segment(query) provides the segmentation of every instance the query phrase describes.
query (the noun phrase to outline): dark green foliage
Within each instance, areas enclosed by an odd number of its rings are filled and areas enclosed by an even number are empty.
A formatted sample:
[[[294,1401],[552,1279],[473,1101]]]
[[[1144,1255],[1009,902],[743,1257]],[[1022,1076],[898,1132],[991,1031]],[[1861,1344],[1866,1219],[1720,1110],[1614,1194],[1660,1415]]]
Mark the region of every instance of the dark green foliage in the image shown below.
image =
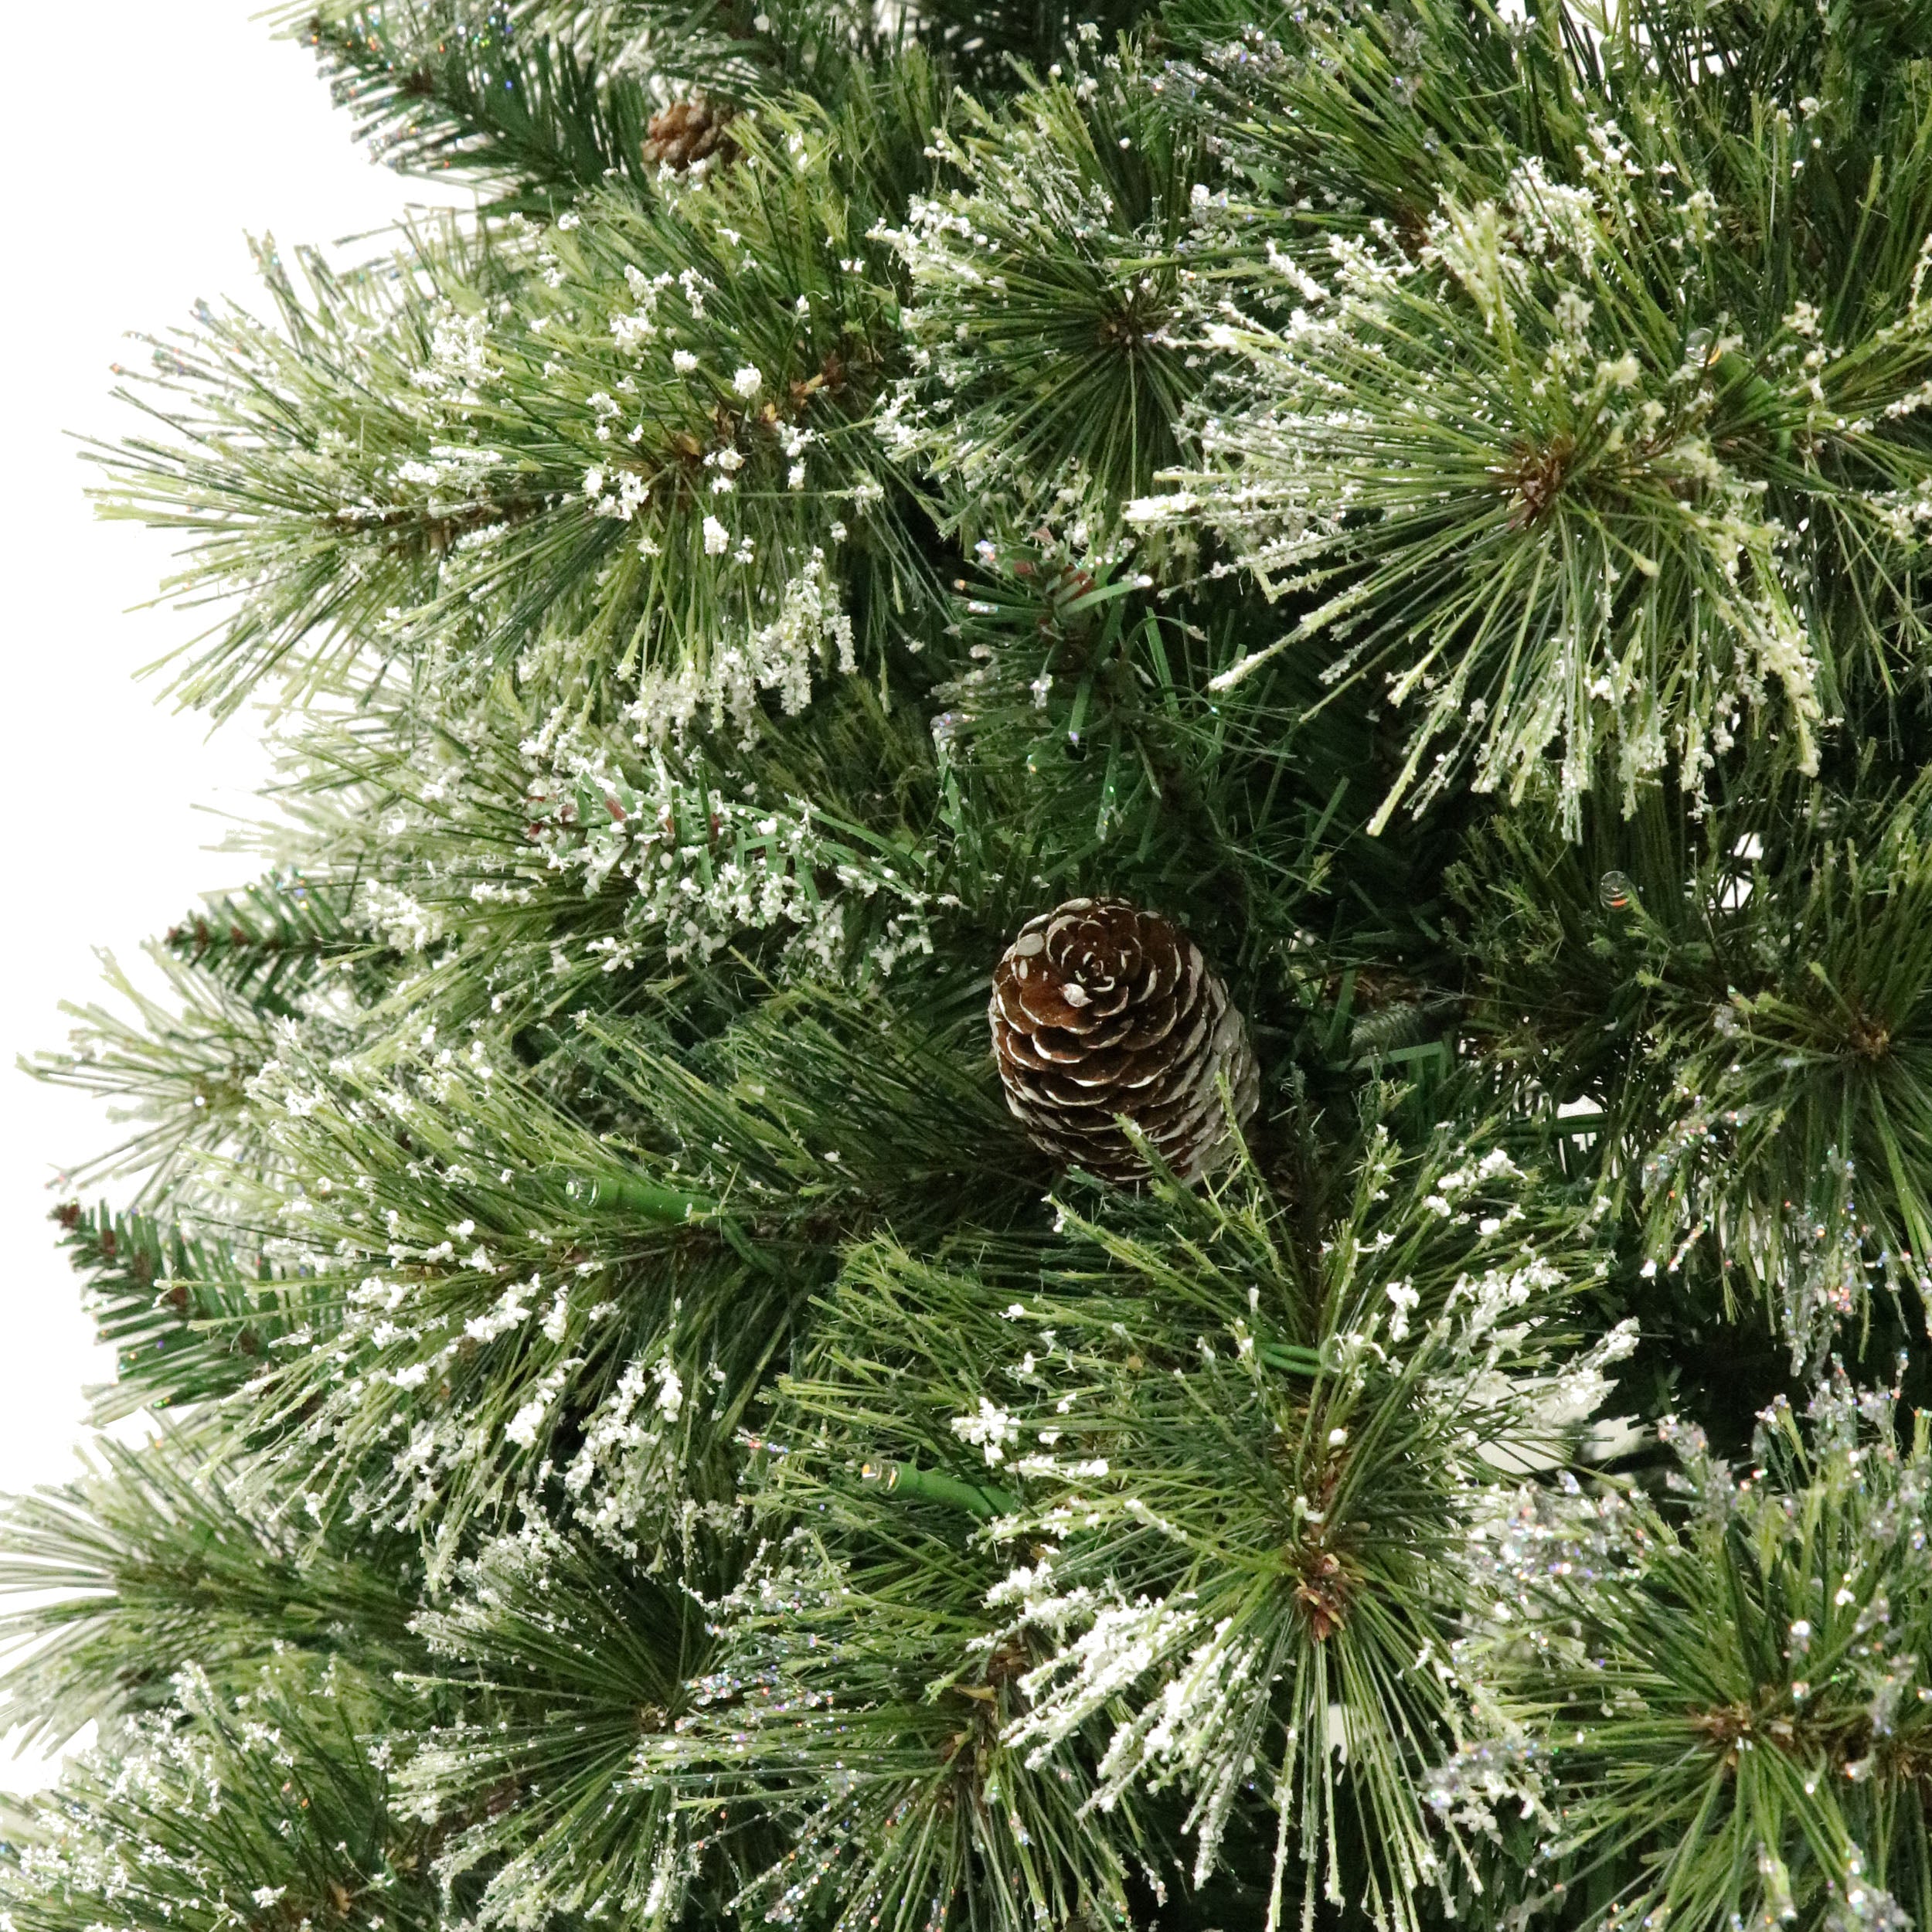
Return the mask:
[[[1367,788],[1341,734],[1298,742],[1302,713],[1291,668],[1245,681],[1237,696],[1220,701],[1202,689],[1240,651],[1234,614],[1212,604],[1175,609],[1126,557],[1093,555],[1040,532],[1032,542],[985,543],[955,607],[968,668],[934,692],[934,738],[944,761],[942,825],[960,886],[998,933],[1019,925],[1043,892],[1120,890],[1180,917],[1218,958],[1276,978],[1281,951],[1310,923],[1359,918],[1349,872],[1400,869],[1403,855],[1353,840]]]
[[[1505,822],[1485,832],[1451,875],[1480,977],[1478,1021],[1519,1075],[1559,1101],[1589,1105],[1587,1162],[1632,1213],[1653,1265],[1719,1271],[1724,1305],[1762,1296],[1776,1304],[1798,1368],[1830,1341],[1833,1317],[1863,1309],[1868,1281],[1905,1294],[1916,1326],[1927,1246],[1927,1065],[1921,1034],[1932,972],[1917,903],[1926,816],[1922,785],[1886,799],[1872,776],[1855,812],[1845,796],[1818,787],[1796,821],[1777,793],[1720,808],[1691,832],[1658,801],[1624,825],[1594,820],[1590,839],[1577,848]],[[1622,880],[1626,903],[1605,903],[1611,879]]]
[[[851,1515],[852,1475],[896,1463],[1006,1485],[1015,1495],[975,1541],[1015,1566],[988,1598],[1011,1617],[982,1641],[1019,1680],[1005,1741],[1032,1746],[1026,1765],[1088,1764],[1102,1802],[1177,1785],[1186,1798],[1194,1883],[1208,1881],[1244,1793],[1277,1814],[1273,1893],[1329,1886],[1339,1839],[1371,1848],[1359,1876],[1383,1913],[1402,1921],[1436,1859],[1413,1794],[1420,1772],[1461,1722],[1453,1675],[1432,1668],[1441,1594],[1478,1485],[1474,1423],[1504,1468],[1560,1425],[1564,1396],[1536,1374],[1561,1349],[1552,1321],[1580,1281],[1576,1207],[1539,1190],[1498,1148],[1460,1146],[1444,1134],[1417,1159],[1372,1128],[1332,1201],[1284,1202],[1248,1172],[1204,1201],[1171,1186],[1091,1221],[1063,1206],[1063,1237],[1024,1247],[985,1244],[930,1263],[885,1243],[855,1257],[818,1335],[819,1357],[787,1385],[774,1425],[774,1490],[844,1483]],[[868,1512],[880,1534],[949,1512],[902,1481]],[[937,1566],[930,1558],[893,1590],[927,1604]],[[1518,1379],[1513,1400],[1486,1379],[1506,1360]]]
[[[705,1855],[730,1835],[677,1808],[672,1793],[634,1775],[639,1757],[699,1702],[713,1647],[694,1584],[704,1566],[692,1565],[684,1585],[634,1571],[614,1573],[600,1552],[565,1547],[554,1536],[533,1530],[488,1545],[464,1573],[464,1601],[423,1619],[418,1628],[451,1674],[440,1685],[474,1715],[428,1734],[406,1778],[417,1807],[429,1816],[469,1814],[476,1820],[439,1854],[438,1871],[446,1883],[475,1869],[488,1874],[478,1903],[482,1923],[517,1922],[533,1907],[561,1913],[611,1912],[643,1924],[676,1923],[694,1884],[715,1907],[720,1875],[733,1862]]]
[[[1107,5],[1070,8],[1061,0],[1030,0],[1030,4],[1005,5],[987,0],[932,0],[932,3],[909,12],[913,25],[981,93],[1009,87],[1016,73],[1037,72],[1080,41],[1103,37],[1108,43],[1155,11],[1142,0],[1107,0]]]
[[[636,78],[604,78],[572,49],[520,31],[507,8],[454,5],[417,7],[387,0],[375,7],[303,8],[286,29],[313,47],[337,103],[351,110],[355,134],[391,165],[412,173],[449,173],[478,180],[497,209],[549,215],[616,175],[640,182],[647,171],[641,151],[651,103]]]
[[[281,1019],[294,1016],[301,995],[313,988],[329,973],[349,974],[359,994],[376,991],[382,968],[393,964],[393,956],[370,945],[352,923],[354,888],[312,886],[298,874],[257,882],[238,893],[215,896],[165,934],[165,944],[175,958],[199,968],[264,1012]]]
[[[302,1291],[297,1284],[278,1278],[261,1259],[246,1263],[228,1243],[192,1236],[177,1225],[136,1213],[116,1213],[104,1204],[88,1210],[76,1200],[53,1211],[70,1260],[85,1277],[83,1298],[101,1342],[117,1349],[117,1381],[93,1393],[96,1421],[107,1422],[145,1406],[157,1410],[206,1401],[231,1394],[266,1366],[270,1349],[302,1319]]]
[[[1932,1903],[1926,1890],[1927,1706],[1918,1685],[1932,1607],[1923,1522],[1928,1449],[1923,1415],[1901,1444],[1896,1405],[1882,1393],[1861,1396],[1842,1381],[1821,1387],[1803,1422],[1784,1404],[1767,1410],[1749,1474],[1736,1478],[1692,1430],[1679,1439],[1683,1511],[1605,1500],[1568,1530],[1523,1526],[1514,1598],[1533,1615],[1556,1614],[1562,1631],[1533,1655],[1512,1649],[1503,1670],[1522,1716],[1551,1737],[1553,1875],[1599,1912],[1638,1918],[1653,1911],[1710,1924],[1753,1909],[1776,1917],[1896,1927],[1917,1921]]]
[[[1076,87],[1064,81],[1029,92],[1005,113],[971,106],[938,151],[967,185],[915,203],[896,243],[912,276],[912,302],[905,318],[918,378],[907,384],[883,425],[893,445],[926,461],[946,485],[971,538],[1047,512],[1061,492],[1102,528],[1180,455],[1176,427],[1201,382],[1180,331],[1181,246],[1201,156],[1153,112],[1139,73],[1114,61]]]
[[[116,1923],[145,1932],[218,1932],[235,1924],[419,1929],[440,1923],[440,1901],[425,1867],[440,1831],[394,1810],[383,1750],[369,1741],[388,1703],[382,1687],[337,1663],[291,1658],[263,1671],[257,1683],[227,1696],[189,1672],[182,1683],[179,1713],[128,1724],[122,1750],[77,1770],[60,1795],[43,1802],[0,1869],[0,1903],[22,1932],[85,1932],[111,1913]]]

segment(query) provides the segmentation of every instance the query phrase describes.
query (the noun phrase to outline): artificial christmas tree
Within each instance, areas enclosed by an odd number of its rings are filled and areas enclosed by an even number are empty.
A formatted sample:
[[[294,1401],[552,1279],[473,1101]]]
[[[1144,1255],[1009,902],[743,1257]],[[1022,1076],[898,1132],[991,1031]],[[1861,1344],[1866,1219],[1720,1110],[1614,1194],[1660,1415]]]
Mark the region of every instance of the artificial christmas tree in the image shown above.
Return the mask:
[[[100,447],[104,508],[185,533],[184,594],[226,604],[175,689],[220,718],[265,694],[282,707],[271,870],[157,944],[175,1000],[82,1011],[74,1050],[39,1069],[117,1100],[134,1124],[58,1219],[121,1376],[98,1412],[161,1420],[0,1522],[15,1652],[0,1715],[43,1742],[100,1729],[60,1790],[9,1817],[0,1900],[11,1932],[457,1932],[459,1927],[1142,1928],[1932,1926],[1932,643],[1925,579],[1932,505],[1932,13],[1910,0],[1626,0],[1611,12],[1454,0],[893,7],[330,0],[284,19],[393,164],[471,179],[479,206],[355,263],[264,255],[274,318],[211,309],[159,349],[143,437]]]

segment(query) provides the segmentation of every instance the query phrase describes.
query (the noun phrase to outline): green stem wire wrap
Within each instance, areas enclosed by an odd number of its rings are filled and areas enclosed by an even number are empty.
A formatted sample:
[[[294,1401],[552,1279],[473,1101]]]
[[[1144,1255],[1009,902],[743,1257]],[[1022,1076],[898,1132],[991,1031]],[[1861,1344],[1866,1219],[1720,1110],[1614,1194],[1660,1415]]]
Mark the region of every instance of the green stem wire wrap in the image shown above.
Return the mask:
[[[1018,1498],[993,1485],[974,1485],[948,1475],[904,1462],[889,1461],[864,1464],[860,1471],[862,1481],[877,1485],[886,1493],[935,1502],[964,1510],[982,1520],[1017,1512],[1022,1506]]]

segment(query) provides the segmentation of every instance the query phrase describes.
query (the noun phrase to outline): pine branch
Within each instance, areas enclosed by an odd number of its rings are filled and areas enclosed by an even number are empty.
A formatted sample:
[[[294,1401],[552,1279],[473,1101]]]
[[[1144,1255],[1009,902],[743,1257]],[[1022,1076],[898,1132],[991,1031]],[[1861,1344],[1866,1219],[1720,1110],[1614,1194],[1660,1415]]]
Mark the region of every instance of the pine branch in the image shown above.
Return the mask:
[[[354,888],[311,885],[296,874],[259,881],[239,893],[215,896],[167,932],[162,941],[174,957],[199,969],[263,1012],[285,1018],[296,1015],[300,995],[333,971],[351,974],[359,994],[375,990],[369,966],[393,964],[396,955],[371,947],[350,922]]]
[[[67,1053],[43,1052],[19,1062],[22,1070],[53,1084],[76,1088],[109,1100],[108,1120],[136,1123],[135,1130],[111,1151],[73,1168],[69,1178],[79,1185],[114,1175],[138,1174],[144,1178],[134,1202],[138,1207],[184,1184],[212,1156],[224,1158],[244,1169],[260,1163],[264,1151],[250,1103],[250,1084],[273,1056],[270,1022],[266,1012],[213,978],[181,962],[161,945],[146,947],[175,997],[169,1002],[138,989],[109,954],[100,954],[104,978],[124,1010],[63,1003],[63,1009],[77,1021]]]
[[[0,1618],[0,1643],[13,1658],[0,1683],[0,1724],[46,1749],[60,1746],[84,1725],[166,1709],[179,1673],[191,1668],[230,1688],[249,1688],[267,1661],[287,1652],[352,1660],[358,1668],[397,1667],[420,1655],[408,1631],[416,1604],[410,1552],[400,1543],[382,1548],[361,1534],[317,1536],[293,1498],[244,1496],[224,1455],[218,1423],[165,1427],[137,1448],[98,1437],[87,1476],[11,1502],[4,1519],[0,1593],[30,1600]]]
[[[404,173],[471,178],[492,212],[552,215],[615,177],[639,185],[647,172],[642,151],[651,101],[637,78],[600,75],[566,48],[519,29],[505,8],[384,2],[338,11],[305,8],[283,30],[311,46],[337,104],[351,111],[356,138],[368,142],[376,156]],[[689,26],[699,27],[707,9],[692,8]]]
[[[100,1341],[117,1350],[117,1380],[93,1393],[92,1413],[103,1424],[144,1408],[157,1411],[217,1400],[240,1388],[267,1366],[270,1350],[301,1326],[307,1314],[300,1287],[277,1277],[264,1260],[246,1267],[226,1242],[194,1237],[168,1220],[135,1213],[114,1213],[104,1203],[89,1210],[75,1200],[54,1211],[70,1263],[85,1278],[83,1296]]]
[[[1525,1526],[1515,1565],[1498,1565],[1500,1592],[1535,1617],[1562,1616],[1582,1639],[1574,1652],[1553,1651],[1531,1672],[1503,1663],[1516,1740],[1508,1753],[1560,1881],[1622,1913],[1667,1910],[1679,1924],[1719,1927],[1735,1917],[1822,1915],[1852,1896],[1874,1921],[1896,1925],[1932,1901],[1921,1835],[1916,1821],[1932,1724],[1909,1685],[1918,1673],[1932,1609],[1917,1553],[1917,1495],[1928,1468],[1926,1420],[1905,1420],[1883,1391],[1860,1392],[1840,1377],[1819,1386],[1802,1421],[1787,1405],[1767,1410],[1754,1449],[1760,1470],[1741,1482],[1689,1425],[1666,1423],[1688,1506],[1670,1509],[1611,1495]],[[1464,1766],[1451,1767],[1444,1798],[1470,1790]]]
[[[991,1224],[1029,1212],[1039,1186],[1033,1159],[1004,1123],[987,1069],[950,1034],[923,1035],[883,1002],[802,992],[769,998],[706,1047],[681,1050],[654,1028],[586,1024],[580,1052],[614,1106],[611,1126],[593,1135],[478,1046],[462,1062],[426,1046],[376,1070],[316,1063],[289,1041],[264,1095],[278,1150],[304,1180],[299,1196],[264,1195],[252,1212],[277,1231],[276,1253],[304,1278],[304,1315],[332,1339],[327,1352],[292,1352],[251,1392],[255,1426],[315,1493],[429,1539],[438,1580],[531,1485],[558,1487],[557,1509],[609,1519],[645,1546],[682,1539],[682,1502],[708,1507],[730,1496],[740,1458],[733,1444],[845,1241],[884,1219],[940,1226],[968,1208]],[[389,1445],[428,1387],[438,1420],[402,1467]],[[617,1456],[653,1401],[670,1404],[645,1453]]]
[[[1292,596],[1295,621],[1223,682],[1290,646],[1319,651],[1337,690],[1373,675],[1394,702],[1419,702],[1405,764],[1372,825],[1425,804],[1461,776],[1519,803],[1560,746],[1564,829],[1572,836],[1600,743],[1634,747],[1661,702],[1668,736],[1716,750],[1750,735],[1812,771],[1827,692],[1880,718],[1922,636],[1915,548],[1895,514],[1927,458],[1913,417],[1931,362],[1916,256],[1929,176],[1904,93],[1873,100],[1856,126],[1835,114],[1808,135],[1805,163],[1761,100],[1747,130],[1696,90],[1679,97],[1637,53],[1609,73],[1547,24],[1526,36],[1522,59],[1492,25],[1478,36],[1515,70],[1508,85],[1478,90],[1441,58],[1465,33],[1422,39],[1427,78],[1403,84],[1395,130],[1362,94],[1401,58],[1402,23],[1336,25],[1318,9],[1309,52],[1291,27],[1259,112],[1273,168],[1295,167],[1268,274],[1233,272],[1225,296],[1202,301],[1196,339],[1247,353],[1252,372],[1199,406],[1228,466],[1216,485],[1213,453],[1170,508],[1211,524],[1246,556],[1268,596]],[[1341,218],[1338,169],[1357,195],[1410,146],[1444,198],[1430,210],[1401,205],[1390,181]],[[1552,66],[1567,70],[1542,98],[1600,100],[1587,139],[1570,106],[1545,123],[1518,113],[1522,92]],[[1620,757],[1624,808],[1666,754],[1655,749]],[[1775,560],[1787,529],[1807,529],[1801,579]],[[1253,207],[1233,205],[1219,230],[1238,255]],[[1566,682],[1546,652],[1590,667]],[[1880,200],[1896,195],[1907,220],[1895,230]],[[1679,770],[1694,791],[1703,751]],[[1750,688],[1743,711],[1718,693]]]
[[[403,230],[393,260],[350,272],[264,250],[269,315],[210,311],[162,349],[148,434],[107,454],[106,508],[183,534],[185,596],[221,604],[175,690],[219,713],[272,690],[287,714],[262,880],[177,926],[156,954],[176,994],[101,1013],[43,1071],[134,1110],[135,1209],[61,1211],[86,1300],[123,1363],[100,1416],[166,1407],[179,1421],[0,1522],[10,1718],[52,1740],[93,1718],[104,1744],[0,1846],[0,1932],[513,1932],[612,1918],[633,1932],[774,1921],[832,1932],[1033,1932],[1433,1925],[1894,1932],[1932,1912],[1924,1549],[1932,1199],[1932,613],[1923,528],[1932,515],[1932,118],[1917,0],[1668,0],[1526,12],[1478,0],[1175,0],[1114,42],[1032,0],[872,10],[837,0],[315,0],[281,19],[315,46],[361,132],[402,166],[475,183],[485,212]],[[1247,1026],[1262,1098],[1233,1165],[1202,1185],[1053,1173],[1005,1107],[987,1034],[988,972],[1032,914],[1106,893],[1183,923]],[[1043,995],[1031,1050],[1068,1101],[1217,1051],[1186,1002],[1092,975]],[[1607,1407],[1688,1417],[1654,1444]]]
[[[294,1658],[267,1668],[247,1691],[226,1694],[188,1671],[176,1710],[124,1725],[115,1741],[91,1753],[61,1790],[35,1804],[28,1833],[0,1852],[0,1906],[25,1932],[79,1932],[110,1920],[135,1932],[216,1932],[235,1924],[385,1926],[394,1932],[430,1932],[442,1923],[442,1903],[426,1869],[441,1832],[393,1807],[383,1753],[371,1736],[395,1702],[393,1688],[332,1660],[322,1668]]]
[[[1210,1879],[1243,1791],[1263,1763],[1281,1834],[1271,1883],[1278,1911],[1295,1842],[1332,1845],[1344,1828],[1378,1916],[1403,1924],[1435,1862],[1413,1795],[1430,1746],[1460,1722],[1445,1684],[1413,1668],[1442,1603],[1452,1601],[1459,1454],[1512,1462],[1549,1423],[1475,1389],[1485,1375],[1515,1376],[1519,1401],[1548,1403],[1562,1383],[1541,1380],[1566,1350],[1557,1333],[1567,1266],[1587,1272],[1577,1209],[1503,1156],[1440,1136],[1413,1154],[1372,1131],[1333,1218],[1301,1235],[1249,1171],[1204,1199],[1159,1185],[1131,1206],[1103,1196],[1090,1221],[1063,1201],[1059,1238],[975,1244],[957,1260],[926,1260],[885,1240],[855,1253],[772,1423],[768,1489],[812,1522],[846,1480],[838,1512],[889,1549],[913,1537],[922,1503],[936,1535],[971,1521],[988,1471],[1018,1499],[974,1544],[1022,1549],[988,1600],[1012,1616],[976,1648],[1017,1648],[1026,1706],[1001,1735],[1077,1780],[1104,1740],[1094,1800],[1179,1786],[1199,1841],[1194,1883]],[[902,1498],[844,1475],[909,1462],[921,1474]],[[1346,1716],[1347,1784],[1328,1770],[1338,1702]],[[1479,1407],[1457,1420],[1423,1389],[1461,1389]],[[1485,1307],[1526,1316],[1505,1344]],[[1486,1265],[1476,1248],[1500,1240],[1512,1259]],[[1025,1655],[1034,1633],[1053,1633],[1051,1655]],[[1634,1338],[1620,1335],[1599,1351],[1608,1361]]]
[[[413,233],[393,273],[345,281],[305,256],[306,298],[272,252],[260,257],[280,326],[231,312],[158,349],[153,416],[171,434],[102,449],[106,512],[188,532],[193,565],[175,586],[199,597],[240,593],[240,607],[182,673],[179,694],[225,715],[265,677],[281,679],[291,699],[325,691],[366,696],[397,656],[411,661],[456,624],[470,675],[498,670],[546,635],[595,643],[607,682],[645,669],[669,716],[810,676],[814,659],[851,662],[920,635],[936,588],[918,497],[889,462],[867,422],[900,355],[874,192],[903,189],[898,172],[939,114],[930,69],[909,59],[891,83],[858,90],[840,120],[807,105],[766,113],[740,165],[700,192],[602,200],[597,219],[478,236],[454,226]]]
[[[906,321],[923,379],[903,386],[886,424],[898,451],[927,466],[948,489],[953,524],[973,540],[1004,522],[1015,530],[1043,515],[1068,517],[1066,492],[1097,532],[1115,526],[1124,499],[1141,496],[1181,456],[1175,431],[1202,379],[1177,334],[1189,209],[1205,157],[1153,111],[1137,70],[1114,56],[1086,79],[1029,90],[1002,114],[970,105],[939,152],[966,186],[922,202],[895,240],[913,284]]]
[[[427,1733],[403,1781],[420,1809],[475,1820],[441,1852],[437,1870],[446,1884],[477,1874],[482,1923],[502,1923],[542,1904],[559,1913],[614,1910],[635,1918],[721,1909],[743,1863],[746,1835],[679,1806],[667,1788],[634,1775],[640,1747],[678,1725],[700,1701],[713,1649],[695,1586],[729,1580],[729,1564],[694,1563],[679,1589],[641,1572],[616,1551],[573,1543],[539,1529],[488,1545],[465,1571],[457,1603],[423,1618],[420,1628],[440,1664],[429,1685],[461,1696],[464,1720]],[[764,1833],[750,1842],[768,1855],[777,1845]]]
[[[1152,1866],[1164,1850],[1133,1798],[1117,1806],[1110,1832],[1088,1829],[1080,1806],[1095,1791],[1090,1753],[1065,1753],[1050,1767],[1029,1763],[1004,1735],[1023,1707],[1020,1677],[1042,1648],[987,1603],[1004,1566],[1002,1550],[968,1535],[974,1519],[952,1499],[862,1498],[857,1484],[805,1455],[783,1423],[756,1447],[781,1481],[765,1493],[770,1540],[739,1587],[723,1599],[719,1652],[682,1721],[641,1741],[638,1768],[681,1803],[737,1820],[751,1807],[787,1832],[787,1852],[750,1875],[739,1898],[752,1910],[784,1910],[786,1898],[809,1904],[841,1932],[858,1932],[876,1914],[886,1923],[974,1910],[988,1924],[1017,1931],[1038,1911],[1059,1922],[1126,1910],[1130,1857]]]
[[[1791,1353],[1791,1375],[1808,1377],[1833,1347],[1862,1348],[1881,1296],[1880,1332],[1905,1317],[1895,1298],[1919,1295],[1932,1217],[1920,1175],[1932,1143],[1923,1039],[1932,964],[1923,952],[1918,895],[1925,889],[1926,781],[1896,786],[1869,765],[1856,793],[1749,778],[1693,831],[1672,801],[1658,798],[1631,821],[1594,814],[1580,852],[1545,828],[1501,822],[1470,841],[1451,884],[1468,917],[1481,1027],[1496,1062],[1558,1104],[1601,1097],[1604,1117],[1587,1163],[1622,1210],[1652,1268],[1692,1282],[1713,1319],[1741,1299],[1768,1300]],[[1782,1388],[1782,1375],[1744,1404],[1755,1410]],[[1858,1326],[1840,1337],[1835,1318],[1849,1312]]]

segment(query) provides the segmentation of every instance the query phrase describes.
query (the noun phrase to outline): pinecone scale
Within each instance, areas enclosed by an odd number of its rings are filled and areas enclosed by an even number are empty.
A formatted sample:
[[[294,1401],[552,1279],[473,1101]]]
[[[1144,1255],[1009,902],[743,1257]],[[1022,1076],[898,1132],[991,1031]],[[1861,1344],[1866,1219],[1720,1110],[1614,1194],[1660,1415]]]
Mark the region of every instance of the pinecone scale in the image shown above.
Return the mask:
[[[675,102],[651,115],[641,151],[647,165],[668,167],[679,174],[698,163],[716,159],[720,165],[729,162],[737,151],[726,130],[732,110],[696,97]]]

